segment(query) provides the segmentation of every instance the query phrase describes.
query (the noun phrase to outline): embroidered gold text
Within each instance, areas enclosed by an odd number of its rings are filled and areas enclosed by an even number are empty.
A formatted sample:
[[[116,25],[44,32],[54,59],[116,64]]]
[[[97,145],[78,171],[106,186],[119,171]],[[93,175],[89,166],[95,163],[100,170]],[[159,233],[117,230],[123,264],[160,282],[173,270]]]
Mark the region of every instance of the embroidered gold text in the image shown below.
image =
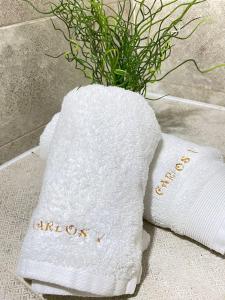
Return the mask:
[[[154,190],[156,194],[160,196],[164,195],[164,191],[170,184],[175,178],[177,173],[178,173],[184,170],[186,164],[187,164],[191,161],[191,157],[188,155],[183,155],[176,164],[174,170],[169,170],[160,181],[160,183],[156,186]],[[192,149],[188,149],[187,151],[193,153],[198,153],[197,151]]]
[[[67,236],[76,237],[80,239],[87,239],[92,231],[92,238],[97,242],[95,243],[100,243],[104,237],[106,235],[101,233],[100,233],[95,230],[94,229],[90,231],[90,229],[86,228],[77,228],[79,227],[73,224],[68,224],[64,225],[58,224],[52,221],[47,222],[42,220],[38,220],[38,221],[33,223],[33,227],[35,230],[39,230],[45,232],[50,232],[58,234],[66,234]]]
[[[85,238],[88,236],[89,230],[90,229],[83,229],[85,228],[80,229],[76,227],[76,226],[72,224],[68,225],[60,225],[53,222],[54,221],[49,222],[45,222],[42,220],[38,221],[33,224],[33,228],[39,230],[43,231],[47,231],[59,233],[65,233],[68,235],[76,235],[80,237]]]

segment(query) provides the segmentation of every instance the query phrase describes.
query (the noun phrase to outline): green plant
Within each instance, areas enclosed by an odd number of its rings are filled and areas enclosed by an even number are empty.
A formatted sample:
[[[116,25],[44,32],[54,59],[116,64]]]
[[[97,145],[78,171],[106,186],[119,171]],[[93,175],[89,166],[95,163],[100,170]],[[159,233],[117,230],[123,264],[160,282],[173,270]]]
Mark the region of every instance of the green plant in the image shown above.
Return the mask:
[[[103,3],[103,0],[61,0],[56,4],[49,4],[49,10],[45,12],[41,12],[34,6],[30,0],[23,0],[29,3],[39,12],[48,15],[52,15],[56,17],[64,23],[66,30],[61,28],[57,28],[52,19],[52,22],[55,29],[60,31],[68,43],[69,50],[62,53],[55,57],[63,55],[70,62],[74,62],[76,68],[82,70],[86,77],[93,82],[102,84],[119,86],[146,95],[147,84],[162,80],[167,75],[187,62],[192,62],[198,70],[203,73],[208,72],[216,68],[223,66],[223,64],[215,66],[207,70],[201,70],[194,59],[188,59],[173,68],[165,74],[160,76],[162,64],[165,60],[169,58],[176,39],[184,40],[189,38],[203,21],[201,18],[186,20],[189,11],[195,6],[207,0],[188,0],[184,1],[174,0],[152,0],[148,6],[144,0],[119,0],[115,9],[108,5]],[[189,33],[183,36],[183,31],[190,27],[192,28]]]

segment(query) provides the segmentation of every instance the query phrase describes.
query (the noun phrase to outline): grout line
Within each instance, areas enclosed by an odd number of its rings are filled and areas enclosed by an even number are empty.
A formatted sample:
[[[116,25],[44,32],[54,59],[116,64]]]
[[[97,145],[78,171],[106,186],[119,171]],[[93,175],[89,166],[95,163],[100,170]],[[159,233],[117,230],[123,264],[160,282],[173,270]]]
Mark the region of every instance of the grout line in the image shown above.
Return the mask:
[[[28,156],[31,154],[33,153],[31,152],[37,152],[37,151],[39,148],[39,146],[35,146],[37,147],[34,147],[21,154],[10,160],[6,162],[1,165],[0,166],[0,171],[1,171],[9,166],[13,164],[19,160]]]
[[[205,87],[203,84],[199,84],[199,83],[195,85],[196,84],[191,83],[191,84],[186,83],[182,83],[180,86],[188,88],[192,88],[203,89],[207,91],[210,91],[222,93],[224,94],[224,90],[220,88],[217,88],[213,89],[209,87]],[[173,87],[174,87],[178,86],[174,83],[170,83],[169,85]]]
[[[161,100],[158,101],[165,101],[165,100],[169,102],[178,102],[187,104],[192,105],[198,106],[206,108],[208,108],[220,111],[225,111],[225,107],[218,105],[202,102],[194,100],[182,98],[177,97],[168,95],[170,96],[166,96]],[[149,97],[158,98],[162,96],[163,96],[163,94],[153,93],[148,93],[147,96]]]
[[[50,18],[55,19],[57,19],[57,16],[51,15],[50,15],[46,17],[38,17],[33,19],[20,22],[14,23],[3,25],[0,26],[0,30],[3,29],[14,28],[12,27],[22,26],[28,24],[26,25],[37,23],[35,22],[43,21],[43,22],[50,19]],[[113,0],[109,1],[110,2],[106,4],[108,5],[117,3],[117,0]]]
[[[14,23],[6,25],[0,26],[0,30],[9,29],[7,28],[12,28],[20,26],[32,24],[40,22],[44,22],[50,19],[51,18],[53,19],[57,17],[54,16],[49,16],[47,17],[43,17],[30,20],[17,23]]]
[[[34,129],[28,132],[27,132],[21,136],[17,137],[18,138],[13,139],[6,143],[2,145],[0,145],[0,149],[14,142],[21,139],[21,138],[26,137],[26,136],[31,134],[40,129],[48,124],[48,123],[49,122],[45,123]]]

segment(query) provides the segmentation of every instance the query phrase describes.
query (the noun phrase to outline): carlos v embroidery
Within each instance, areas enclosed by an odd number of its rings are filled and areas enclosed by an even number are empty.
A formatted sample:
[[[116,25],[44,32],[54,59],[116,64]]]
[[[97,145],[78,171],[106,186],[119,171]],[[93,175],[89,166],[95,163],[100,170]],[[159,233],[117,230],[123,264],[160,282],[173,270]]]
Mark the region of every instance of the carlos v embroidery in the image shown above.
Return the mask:
[[[178,173],[184,170],[186,164],[190,163],[191,159],[190,153],[197,154],[195,153],[199,153],[197,151],[192,149],[188,149],[189,154],[187,155],[183,155],[176,164],[173,170],[171,170],[167,171],[163,178],[161,179],[159,184],[155,187],[154,192],[158,195],[156,196],[160,196],[164,195],[164,190],[169,186],[171,182],[175,180],[177,173]]]
[[[73,224],[60,225],[52,221],[48,222],[41,220],[39,220],[33,223],[33,229],[38,230],[45,232],[52,232],[61,234],[65,234],[69,236],[72,236],[84,239],[88,238],[90,234],[90,229],[86,228],[79,228]],[[106,234],[98,234],[95,230],[91,230],[94,232],[94,237],[97,243],[101,242],[105,235]]]

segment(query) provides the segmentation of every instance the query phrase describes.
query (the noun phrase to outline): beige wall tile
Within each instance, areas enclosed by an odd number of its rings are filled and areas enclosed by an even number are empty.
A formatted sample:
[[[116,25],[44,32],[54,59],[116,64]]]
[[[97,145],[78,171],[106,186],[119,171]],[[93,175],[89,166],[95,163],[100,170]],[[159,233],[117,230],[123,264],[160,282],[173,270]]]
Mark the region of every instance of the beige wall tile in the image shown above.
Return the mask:
[[[225,90],[217,91],[206,87],[201,85],[189,85],[179,84],[179,85],[176,82],[172,83],[167,83],[165,87],[165,88],[162,89],[162,85],[154,87],[150,85],[150,91],[155,92],[159,92],[165,95],[165,94],[174,95],[181,98],[186,98],[194,100],[196,100],[213,104],[223,106],[225,105]]]
[[[151,102],[151,105],[154,109],[163,132],[170,133],[182,138],[189,140],[201,145],[212,146],[221,150],[225,157],[225,109],[221,110],[208,107],[200,105],[188,104],[180,102],[172,101],[168,101],[164,99],[164,100],[155,101]]]
[[[1,163],[28,149],[36,144],[40,133],[39,128],[48,122],[52,115],[59,110],[63,97],[68,91],[76,86],[87,83],[82,73],[76,70],[73,64],[67,62],[64,58],[54,59],[47,57],[45,53],[56,55],[69,49],[60,32],[56,32],[53,28],[50,20],[35,12],[28,4],[21,0],[0,0],[0,111],[0,163]],[[41,1],[34,0],[33,3],[43,10],[47,8],[45,0]],[[105,0],[106,3],[111,3],[116,1]],[[31,22],[19,23],[25,21]]]
[[[47,123],[51,116],[60,109],[60,105],[63,97],[69,90],[83,83],[84,83],[83,75],[75,69],[72,63],[68,63],[64,58],[54,59],[47,57],[44,53],[57,54],[63,51],[67,50],[67,46],[63,41],[61,34],[53,29],[49,20],[42,19],[32,23],[8,27],[0,29],[0,108],[0,146],[1,146]]]
[[[38,18],[45,17],[45,15],[43,15],[37,12],[27,3],[23,0],[0,0],[0,27],[6,25],[18,23]],[[50,0],[52,1],[44,0],[31,0],[31,1],[39,10],[44,11],[48,11],[49,9],[49,3],[59,3],[59,0]],[[104,0],[105,4],[106,3],[116,2],[118,0]]]
[[[43,126],[17,139],[12,141],[5,145],[1,147],[0,148],[0,165],[7,161],[8,161],[21,154],[29,149],[38,145],[39,141],[39,137],[42,132],[43,131],[45,126]]]
[[[0,26],[8,25],[26,21],[31,20],[37,18],[43,17],[43,15],[41,15],[33,9],[32,8],[29,4],[22,0],[0,0]],[[50,1],[44,0],[32,0],[31,2],[41,10],[47,10],[49,6],[45,4],[49,2]],[[50,2],[58,2],[54,0]]]
[[[176,44],[173,50],[173,53],[169,60],[165,63],[162,74],[181,62],[186,59],[190,58],[194,58],[202,69],[210,67],[219,63],[225,63],[225,24],[224,20],[225,12],[225,0],[209,0],[200,5],[196,6],[190,14],[190,19],[197,16],[208,16],[209,18],[206,24],[202,25],[189,40],[183,41],[175,41]],[[225,97],[221,97],[225,91],[225,68],[206,74],[199,73],[192,64],[186,64],[164,79],[159,86],[159,91],[163,91],[175,96],[181,96],[185,98],[190,98],[201,101],[212,103],[218,103],[225,106]],[[220,98],[219,101],[215,98],[217,94]],[[147,0],[150,4],[152,0]]]

